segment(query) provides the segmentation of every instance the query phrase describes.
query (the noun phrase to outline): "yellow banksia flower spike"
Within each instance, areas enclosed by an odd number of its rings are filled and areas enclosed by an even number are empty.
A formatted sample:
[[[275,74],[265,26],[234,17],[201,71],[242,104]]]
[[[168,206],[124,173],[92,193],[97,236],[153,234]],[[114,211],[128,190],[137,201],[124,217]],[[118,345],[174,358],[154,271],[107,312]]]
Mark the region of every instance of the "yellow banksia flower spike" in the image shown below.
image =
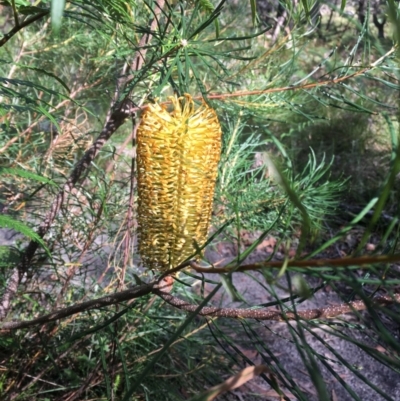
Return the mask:
[[[196,109],[190,94],[180,98],[171,97],[173,111],[169,112],[166,107],[156,104],[150,104],[143,114],[137,133],[138,197],[138,217],[139,251],[144,266],[150,269],[165,271],[177,266],[195,252],[194,242],[201,245],[206,241],[210,221],[221,146],[221,128],[215,111],[205,104]]]

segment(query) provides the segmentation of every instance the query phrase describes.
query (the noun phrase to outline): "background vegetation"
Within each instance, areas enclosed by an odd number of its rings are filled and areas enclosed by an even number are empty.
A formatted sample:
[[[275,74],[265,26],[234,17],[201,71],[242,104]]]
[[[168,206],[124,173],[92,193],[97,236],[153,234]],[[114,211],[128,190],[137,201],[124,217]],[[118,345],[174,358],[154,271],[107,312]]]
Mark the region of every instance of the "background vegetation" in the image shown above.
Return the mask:
[[[400,29],[398,4],[361,1],[336,3],[240,1],[44,1],[1,1],[0,80],[0,224],[3,228],[0,250],[0,331],[0,395],[4,400],[140,400],[229,399],[336,400],[399,399],[400,388],[395,386],[400,371],[399,344],[399,207],[399,57],[397,45]],[[145,270],[136,251],[135,134],[142,106],[157,99],[165,103],[172,94],[190,93],[200,103],[203,99],[217,111],[223,130],[223,144],[210,238],[202,247],[204,262],[223,269],[208,274],[197,264],[181,266],[171,294],[156,287],[161,274]],[[362,371],[343,344],[358,350],[367,358]],[[203,393],[238,372],[234,380]],[[200,308],[207,305],[222,308],[213,311]],[[240,391],[234,388],[254,378]],[[236,309],[228,314],[229,299]],[[65,313],[46,316],[59,308]],[[390,378],[385,384],[379,371]],[[36,324],[24,323],[37,318]]]

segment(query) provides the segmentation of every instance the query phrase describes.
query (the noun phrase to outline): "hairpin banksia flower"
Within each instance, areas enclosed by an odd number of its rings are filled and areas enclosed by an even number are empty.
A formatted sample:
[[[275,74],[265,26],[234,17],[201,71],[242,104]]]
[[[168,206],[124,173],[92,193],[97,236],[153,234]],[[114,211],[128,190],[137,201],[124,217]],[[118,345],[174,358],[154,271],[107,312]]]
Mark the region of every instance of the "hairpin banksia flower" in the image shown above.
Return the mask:
[[[138,216],[139,252],[145,267],[160,271],[165,271],[177,266],[195,252],[195,243],[202,245],[206,239],[210,220],[221,145],[221,128],[215,111],[205,104],[196,109],[190,94],[183,97],[171,97],[173,111],[169,112],[166,108],[158,104],[150,104],[143,114],[137,135],[138,193]]]

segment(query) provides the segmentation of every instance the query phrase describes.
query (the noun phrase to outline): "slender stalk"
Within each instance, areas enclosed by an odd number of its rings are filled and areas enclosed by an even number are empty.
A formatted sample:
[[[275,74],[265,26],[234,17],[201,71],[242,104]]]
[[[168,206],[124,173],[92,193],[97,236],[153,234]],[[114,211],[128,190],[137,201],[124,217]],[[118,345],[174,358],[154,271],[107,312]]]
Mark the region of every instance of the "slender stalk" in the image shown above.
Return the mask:
[[[362,300],[358,300],[345,304],[339,304],[326,307],[304,310],[299,310],[295,312],[284,312],[271,308],[250,309],[234,308],[203,307],[198,314],[202,316],[213,317],[238,318],[248,318],[262,320],[272,320],[277,321],[296,320],[300,318],[305,320],[334,318],[339,315],[350,313],[356,311],[366,310],[368,308]],[[179,309],[190,312],[194,312],[199,306],[188,302],[163,291],[155,289],[153,291],[171,305]],[[395,303],[400,303],[400,294],[395,294],[393,297],[389,296],[380,296],[370,300],[377,305],[387,305]]]
[[[169,276],[168,279],[155,281],[148,284],[140,285],[124,291],[81,303],[65,308],[57,310],[29,321],[13,321],[0,324],[0,334],[7,334],[11,330],[21,329],[37,325],[41,325],[86,311],[90,310],[97,309],[116,304],[152,293],[159,296],[169,304],[179,309],[189,312],[195,312],[199,307],[199,305],[192,304],[175,296],[170,293],[172,280]],[[366,310],[367,306],[362,299],[352,302],[334,305],[321,308],[302,310],[294,312],[289,311],[284,312],[271,308],[248,309],[238,308],[223,308],[203,306],[198,312],[199,315],[210,317],[243,318],[247,318],[263,320],[273,320],[277,321],[294,320],[301,318],[306,320],[331,318],[356,311]],[[400,294],[394,294],[393,296],[385,295],[381,296],[377,296],[371,299],[372,303],[382,306],[400,302]]]
[[[240,272],[254,270],[258,270],[262,268],[276,268],[280,269],[284,266],[289,267],[316,268],[325,267],[343,267],[356,266],[359,268],[373,264],[380,263],[392,263],[400,261],[400,254],[396,254],[390,255],[367,256],[346,258],[330,259],[304,260],[274,261],[266,262],[262,262],[235,267],[236,266],[226,267],[216,267],[210,268],[201,266],[191,260],[190,265],[197,273],[212,273],[217,274],[233,272]]]
[[[115,132],[133,112],[132,103],[130,100],[130,94],[129,92],[117,107],[114,100],[111,105],[103,128],[100,134],[91,147],[87,150],[82,158],[76,165],[71,174],[53,201],[49,210],[46,215],[44,220],[40,225],[37,234],[42,238],[46,235],[68,195],[78,182],[82,175],[90,166],[92,162],[104,145]],[[5,318],[11,306],[11,302],[15,295],[17,290],[13,284],[15,281],[20,282],[23,273],[27,271],[36,252],[39,247],[39,242],[31,241],[23,253],[21,262],[13,273],[12,278],[7,285],[5,293],[0,301],[0,321]],[[132,70],[142,67],[147,48],[137,50],[137,55],[133,57]],[[153,30],[156,26],[165,2],[165,0],[159,0],[155,9],[153,22],[151,24]],[[151,38],[147,33],[139,43],[147,44]],[[2,43],[6,37],[0,40],[0,47],[6,42]],[[26,26],[27,19],[20,27]],[[39,14],[42,16],[47,15],[49,11],[44,14]],[[38,15],[35,20],[39,19]],[[129,82],[124,82],[125,85]]]
[[[4,35],[2,39],[0,39],[0,47],[4,46],[11,38],[21,30],[27,26],[31,24],[48,15],[50,11],[46,10],[44,11],[34,15],[33,16],[28,18],[21,23],[16,24],[8,33]]]

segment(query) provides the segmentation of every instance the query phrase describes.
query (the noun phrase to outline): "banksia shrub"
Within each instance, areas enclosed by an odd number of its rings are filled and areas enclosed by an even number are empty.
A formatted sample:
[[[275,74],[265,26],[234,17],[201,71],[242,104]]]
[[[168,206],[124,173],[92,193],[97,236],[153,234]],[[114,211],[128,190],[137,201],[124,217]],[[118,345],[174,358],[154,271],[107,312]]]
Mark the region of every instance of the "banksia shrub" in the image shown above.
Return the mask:
[[[182,98],[172,97],[173,112],[169,112],[166,107],[157,104],[149,105],[142,117],[137,136],[138,192],[138,216],[139,250],[144,266],[153,270],[163,271],[173,268],[195,253],[195,243],[202,245],[206,239],[210,220],[221,145],[221,128],[215,111],[205,104],[196,109],[191,96],[187,94]]]

